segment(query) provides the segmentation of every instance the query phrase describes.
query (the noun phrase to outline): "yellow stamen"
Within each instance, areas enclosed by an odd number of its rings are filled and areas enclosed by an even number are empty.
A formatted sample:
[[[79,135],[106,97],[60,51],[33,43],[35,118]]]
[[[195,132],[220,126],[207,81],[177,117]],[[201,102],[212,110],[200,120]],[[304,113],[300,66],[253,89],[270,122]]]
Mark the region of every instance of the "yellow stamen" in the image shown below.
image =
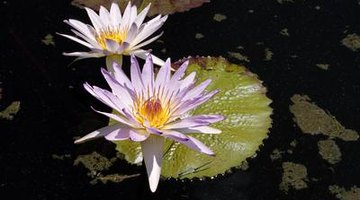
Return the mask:
[[[152,97],[151,97],[143,103],[138,106],[138,112],[137,117],[136,117],[139,122],[143,124],[146,121],[153,127],[159,128],[164,125],[169,118],[170,116],[169,110],[168,106],[163,107],[161,102],[158,98]]]
[[[100,46],[104,49],[106,49],[106,39],[109,39],[115,41],[120,44],[125,40],[127,35],[127,31],[123,30],[119,30],[118,28],[108,27],[107,27],[103,29],[95,36],[96,40]]]

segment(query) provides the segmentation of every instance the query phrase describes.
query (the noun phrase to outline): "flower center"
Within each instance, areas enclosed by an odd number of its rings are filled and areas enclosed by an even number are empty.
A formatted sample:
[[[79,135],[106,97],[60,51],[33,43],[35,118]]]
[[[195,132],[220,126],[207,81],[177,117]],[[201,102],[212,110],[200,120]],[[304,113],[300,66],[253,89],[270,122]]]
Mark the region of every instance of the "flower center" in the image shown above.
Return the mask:
[[[141,105],[139,106],[137,119],[140,123],[144,124],[146,121],[151,127],[155,127],[158,128],[164,125],[164,123],[168,120],[170,116],[168,106],[164,107],[162,106],[161,101],[157,98],[152,97],[147,100]]]
[[[95,38],[98,43],[103,49],[107,49],[106,42],[107,38],[108,39],[115,41],[120,44],[125,40],[127,35],[127,31],[123,30],[121,30],[118,28],[109,26],[109,27],[104,28],[96,34]]]

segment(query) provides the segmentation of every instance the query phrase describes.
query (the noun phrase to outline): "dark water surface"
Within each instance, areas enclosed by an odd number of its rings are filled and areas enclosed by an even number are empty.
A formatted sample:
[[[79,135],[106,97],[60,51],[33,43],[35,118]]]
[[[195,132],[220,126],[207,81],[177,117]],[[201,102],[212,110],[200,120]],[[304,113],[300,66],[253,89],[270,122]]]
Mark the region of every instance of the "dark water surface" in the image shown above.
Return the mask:
[[[290,99],[294,94],[308,95],[320,107],[332,114],[346,128],[360,131],[360,49],[353,51],[340,43],[349,34],[356,33],[360,35],[360,6],[358,1],[298,1],[282,4],[275,0],[268,1],[256,0],[242,1],[238,0],[214,1],[188,12],[171,15],[163,27],[162,43],[156,42],[148,46],[157,55],[163,58],[171,57],[174,61],[189,55],[222,56],[237,64],[244,64],[263,80],[274,108],[273,123],[269,137],[260,149],[256,158],[249,160],[249,167],[246,171],[236,170],[231,174],[203,182],[161,181],[157,193],[151,194],[144,176],[129,179],[120,183],[90,184],[92,178],[87,176],[87,170],[81,166],[72,166],[77,155],[97,151],[114,157],[113,145],[102,141],[78,146],[73,144],[74,137],[84,135],[95,129],[106,125],[107,119],[93,112],[90,105],[103,110],[110,110],[85,92],[81,83],[88,81],[95,85],[106,87],[99,70],[106,62],[102,59],[89,59],[70,64],[74,58],[62,56],[62,52],[87,50],[74,42],[58,36],[55,32],[70,33],[70,27],[61,21],[72,17],[89,23],[85,11],[70,5],[70,1],[53,0],[15,1],[0,1],[1,24],[0,85],[1,91],[0,110],[4,109],[14,101],[21,101],[21,109],[12,120],[0,119],[0,199],[7,199],[156,199],[237,199],[337,199],[329,190],[329,186],[336,185],[349,189],[354,185],[360,186],[360,141],[347,142],[334,138],[341,151],[343,160],[333,165],[322,159],[318,152],[317,142],[327,136],[313,136],[304,134],[293,120],[293,114],[289,111]],[[305,165],[307,169],[307,188],[301,189],[290,188],[288,192],[278,189],[282,179],[284,161]],[[111,170],[129,173],[143,172],[141,167],[133,167],[120,162]],[[54,35],[55,46],[46,45],[41,41],[48,34]],[[248,57],[249,62],[231,57],[227,52],[238,52]],[[269,157],[276,148],[284,152],[281,158],[273,160]],[[213,20],[215,13],[226,15],[226,19],[220,22]],[[265,48],[274,54],[266,60]],[[329,64],[326,71],[315,64]],[[196,32],[204,35],[200,40],[195,38]],[[297,140],[297,147],[291,147],[290,142]],[[55,155],[69,155],[59,160]],[[289,35],[281,34],[287,28]]]

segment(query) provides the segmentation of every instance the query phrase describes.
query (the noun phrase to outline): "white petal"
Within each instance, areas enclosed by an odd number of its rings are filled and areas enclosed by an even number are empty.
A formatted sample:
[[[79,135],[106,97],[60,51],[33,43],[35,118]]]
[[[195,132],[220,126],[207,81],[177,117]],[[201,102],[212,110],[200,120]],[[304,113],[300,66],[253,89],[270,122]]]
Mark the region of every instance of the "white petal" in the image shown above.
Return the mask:
[[[146,7],[139,13],[134,22],[138,27],[142,24],[150,8],[151,3],[149,3],[147,7]]]
[[[100,6],[99,13],[100,20],[101,20],[104,26],[108,26],[112,25],[111,21],[110,14],[107,9],[102,6]]]
[[[94,27],[96,31],[98,31],[102,29],[103,25],[99,17],[94,11],[90,9],[85,7],[85,9]]]
[[[76,37],[64,34],[57,33],[60,35],[67,38],[79,43],[89,48],[94,48],[94,46],[90,44],[89,43],[79,39],[80,38],[76,38]]]
[[[73,19],[70,19],[67,21],[68,20],[63,21],[68,24],[78,31],[83,34],[88,38],[94,41],[96,40],[93,32],[90,30],[88,25],[83,23],[83,22]]]
[[[110,11],[110,15],[113,23],[113,26],[117,26],[120,25],[121,19],[122,19],[121,12],[119,8],[118,4],[114,3],[112,3]]]
[[[63,53],[63,55],[70,56],[76,56],[80,58],[97,58],[105,56],[103,53],[99,53],[85,52],[73,52],[71,53]]]
[[[134,50],[138,49],[151,43],[156,40],[160,37],[162,36],[163,32],[160,33],[160,34],[143,42],[138,44],[135,46],[131,47],[131,44],[129,48],[133,49]]]
[[[141,143],[142,150],[145,163],[148,176],[148,179],[151,191],[154,192],[156,191],[159,182],[161,171],[161,167],[163,151],[164,138],[157,136],[150,136],[148,139],[142,142]]]

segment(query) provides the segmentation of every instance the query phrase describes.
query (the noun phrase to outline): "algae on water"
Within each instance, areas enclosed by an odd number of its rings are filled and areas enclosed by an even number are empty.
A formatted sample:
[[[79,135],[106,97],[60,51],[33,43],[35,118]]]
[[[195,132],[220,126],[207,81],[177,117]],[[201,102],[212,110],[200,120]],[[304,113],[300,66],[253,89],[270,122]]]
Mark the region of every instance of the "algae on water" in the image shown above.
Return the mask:
[[[333,140],[329,139],[325,140],[322,140],[318,142],[319,154],[320,154],[322,158],[331,164],[335,164],[341,161],[341,152],[339,148]]]
[[[319,107],[314,103],[312,103],[309,97],[305,95],[299,95],[297,94],[293,96],[292,95],[291,100],[294,103],[289,108],[294,115],[294,120],[301,129],[303,133],[314,135],[319,134],[327,135],[331,138],[339,138],[345,141],[354,141],[358,140],[359,136],[355,130],[347,129],[340,124],[336,119],[336,118]]]
[[[283,172],[282,181],[279,186],[280,190],[281,190],[287,193],[290,189],[300,190],[308,187],[307,182],[308,181],[307,174],[307,169],[304,165],[290,162],[285,162],[282,164]]]

